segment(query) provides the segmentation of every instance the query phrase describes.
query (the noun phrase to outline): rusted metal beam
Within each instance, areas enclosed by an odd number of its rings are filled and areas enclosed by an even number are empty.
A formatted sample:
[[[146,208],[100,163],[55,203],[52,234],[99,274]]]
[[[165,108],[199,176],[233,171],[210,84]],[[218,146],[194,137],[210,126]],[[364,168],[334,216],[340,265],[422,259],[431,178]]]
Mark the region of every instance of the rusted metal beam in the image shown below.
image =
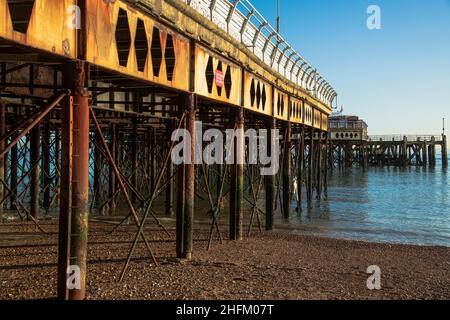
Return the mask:
[[[30,135],[30,162],[34,167],[30,174],[30,180],[31,184],[30,193],[30,214],[35,220],[39,219],[40,206],[39,199],[39,192],[40,190],[39,185],[40,166],[39,166],[41,146],[41,132],[39,124],[31,130]]]
[[[135,221],[137,226],[139,227],[139,219],[134,207],[128,194],[124,180],[116,164],[112,154],[107,145],[102,133],[101,128],[97,120],[94,112],[91,106],[89,110],[97,132],[99,135],[100,140],[105,150],[108,161],[113,170],[114,174],[117,179],[119,187],[124,197],[128,207],[131,212],[131,216],[133,217]],[[155,264],[157,265],[157,262],[141,228],[137,236],[142,238]],[[124,270],[121,275],[121,279],[123,280]]]
[[[9,145],[0,152],[0,157],[4,157],[13,146],[14,146],[27,134],[47,116],[54,107],[58,105],[61,100],[67,95],[70,94],[70,91],[64,91],[55,95],[50,98],[45,106],[39,112],[33,120],[28,120],[24,121],[24,125],[25,124],[31,121],[31,122],[19,135],[15,137]],[[11,136],[12,133],[18,130],[18,128],[16,128],[0,138],[2,140],[4,140]]]

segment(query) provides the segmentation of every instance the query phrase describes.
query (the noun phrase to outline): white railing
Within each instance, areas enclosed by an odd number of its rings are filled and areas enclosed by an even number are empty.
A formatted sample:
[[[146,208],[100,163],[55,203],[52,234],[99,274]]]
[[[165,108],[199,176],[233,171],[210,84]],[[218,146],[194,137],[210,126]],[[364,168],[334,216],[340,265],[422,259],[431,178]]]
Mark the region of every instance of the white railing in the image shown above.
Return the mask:
[[[373,135],[369,136],[369,141],[374,141],[372,142],[381,141],[392,141],[397,142],[404,141],[404,138],[405,139],[410,142],[429,142],[434,141],[439,142],[443,140],[441,134],[437,134],[433,135],[434,134],[422,135],[403,135],[399,134],[397,135]]]
[[[300,86],[307,92],[327,105],[331,107],[334,100],[337,96],[337,94],[331,85],[327,82],[325,78],[300,55],[283,38],[267,21],[248,0],[178,0],[187,4],[214,23],[238,41],[239,41],[252,51],[256,56],[278,73]]]

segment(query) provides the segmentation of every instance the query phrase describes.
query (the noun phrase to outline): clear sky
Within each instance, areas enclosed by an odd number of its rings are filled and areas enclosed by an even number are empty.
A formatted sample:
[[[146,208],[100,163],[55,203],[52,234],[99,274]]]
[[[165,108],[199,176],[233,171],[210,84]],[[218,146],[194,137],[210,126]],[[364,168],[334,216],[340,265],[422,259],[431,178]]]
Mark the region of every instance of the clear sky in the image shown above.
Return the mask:
[[[442,117],[447,119],[447,135],[450,131],[450,0],[281,0],[281,33],[286,40],[330,81],[339,95],[339,104],[343,105],[345,114],[354,114],[364,118],[369,125],[370,134],[434,134],[442,132]],[[276,0],[250,0],[274,27],[276,26]],[[369,16],[366,12],[369,5],[378,5],[381,10],[382,30],[368,30],[366,22]]]

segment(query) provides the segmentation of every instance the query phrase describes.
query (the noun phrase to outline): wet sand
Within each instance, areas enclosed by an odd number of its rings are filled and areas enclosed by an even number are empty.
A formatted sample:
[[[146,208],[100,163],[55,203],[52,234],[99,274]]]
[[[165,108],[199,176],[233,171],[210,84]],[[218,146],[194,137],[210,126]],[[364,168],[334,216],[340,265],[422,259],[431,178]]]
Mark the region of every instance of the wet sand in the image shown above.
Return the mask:
[[[195,254],[192,262],[180,261],[175,258],[175,235],[172,229],[170,238],[153,226],[146,233],[160,265],[156,267],[152,265],[143,244],[139,245],[123,283],[116,282],[134,236],[134,228],[125,226],[111,236],[106,235],[113,226],[91,221],[89,240],[87,292],[88,299],[240,299],[393,299],[450,299],[450,248],[379,244],[295,235],[284,232],[263,233],[253,232],[252,236],[241,242],[225,241],[221,246],[216,238],[210,251],[206,251],[208,232],[195,231]],[[42,224],[45,230],[51,233],[47,236],[42,236],[31,223],[27,225],[11,223],[0,225],[0,299],[53,299],[56,295],[57,227],[55,223],[47,222]],[[378,265],[382,271],[382,290],[372,291],[367,289],[366,282],[369,276],[366,272],[369,265]],[[222,227],[223,238],[228,234],[226,228]]]

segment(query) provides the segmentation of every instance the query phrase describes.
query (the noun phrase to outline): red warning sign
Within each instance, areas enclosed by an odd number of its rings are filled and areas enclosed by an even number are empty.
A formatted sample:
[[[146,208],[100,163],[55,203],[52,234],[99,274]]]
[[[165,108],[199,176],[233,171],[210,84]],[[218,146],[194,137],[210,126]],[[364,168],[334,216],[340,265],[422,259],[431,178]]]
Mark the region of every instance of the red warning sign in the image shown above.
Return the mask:
[[[224,84],[224,75],[222,71],[221,70],[217,70],[215,74],[215,83],[218,88],[223,88]]]

